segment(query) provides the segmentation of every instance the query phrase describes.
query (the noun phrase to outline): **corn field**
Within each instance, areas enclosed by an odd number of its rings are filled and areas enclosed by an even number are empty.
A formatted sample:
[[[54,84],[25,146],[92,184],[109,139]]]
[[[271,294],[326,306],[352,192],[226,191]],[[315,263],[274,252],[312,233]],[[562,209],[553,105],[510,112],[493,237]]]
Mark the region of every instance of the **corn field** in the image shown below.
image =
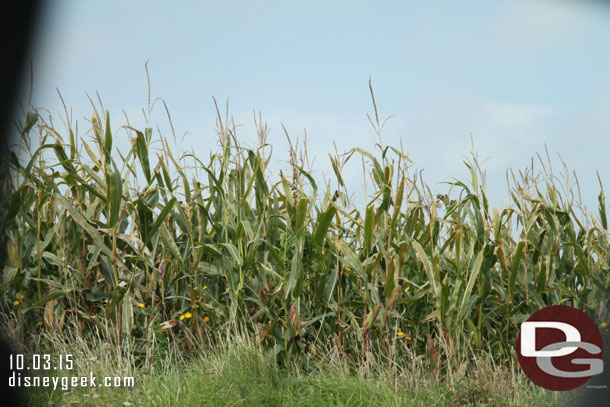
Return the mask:
[[[358,147],[330,158],[335,179],[320,185],[291,144],[289,170],[271,175],[271,152],[264,123],[257,122],[260,144],[252,149],[239,144],[230,120],[218,116],[218,151],[205,160],[192,153],[173,153],[167,140],[146,127],[141,131],[127,125],[120,128],[130,135],[131,150],[121,151],[114,146],[109,114],[95,110],[87,137],[79,137],[71,127],[63,135],[34,111],[26,115],[18,148],[9,157],[10,176],[2,181],[0,255],[2,305],[22,326],[61,334],[73,320],[83,333],[103,328],[118,345],[128,336],[148,347],[175,340],[187,349],[215,341],[215,334],[230,326],[239,326],[255,341],[285,360],[298,362],[307,354],[331,348],[358,366],[373,352],[396,360],[407,351],[420,355],[438,370],[481,351],[490,352],[499,363],[511,363],[519,324],[544,305],[565,304],[582,309],[598,322],[607,320],[610,297],[609,244],[605,197],[600,183],[599,208],[595,213],[580,212],[573,190],[540,158],[540,175],[532,167],[507,176],[510,204],[503,208],[490,208],[477,159],[466,162],[471,175],[469,181],[452,181],[443,193],[435,193],[421,181],[408,156],[396,148],[379,143],[373,153]],[[355,192],[367,198],[364,209],[352,206],[341,171],[349,160],[362,162],[369,190]],[[382,128],[376,113],[371,122],[379,134]]]

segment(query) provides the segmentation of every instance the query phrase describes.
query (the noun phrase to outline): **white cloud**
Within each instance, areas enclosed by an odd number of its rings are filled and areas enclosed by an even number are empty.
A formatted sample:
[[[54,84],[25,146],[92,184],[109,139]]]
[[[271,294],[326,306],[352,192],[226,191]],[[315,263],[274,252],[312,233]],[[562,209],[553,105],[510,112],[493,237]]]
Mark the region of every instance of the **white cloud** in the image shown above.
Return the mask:
[[[552,112],[551,108],[544,106],[507,104],[503,103],[489,103],[484,108],[485,115],[492,124],[500,126],[523,128],[527,127],[533,124],[537,121],[546,117]]]
[[[537,48],[541,46],[566,44],[566,42],[579,41],[591,34],[594,26],[596,8],[582,2],[575,1],[525,0],[511,1],[504,20],[499,24],[497,34],[500,41],[505,45],[517,47]]]

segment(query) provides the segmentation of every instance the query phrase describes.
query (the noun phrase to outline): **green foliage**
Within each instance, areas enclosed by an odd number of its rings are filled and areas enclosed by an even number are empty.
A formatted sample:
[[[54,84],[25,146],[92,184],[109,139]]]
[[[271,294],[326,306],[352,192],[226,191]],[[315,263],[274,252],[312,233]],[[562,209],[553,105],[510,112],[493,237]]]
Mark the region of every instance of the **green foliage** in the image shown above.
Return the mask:
[[[278,359],[305,365],[306,354],[319,341],[332,346],[357,365],[365,362],[369,349],[391,358],[409,350],[425,356],[435,368],[444,369],[481,350],[490,351],[498,361],[511,361],[519,323],[545,305],[564,304],[582,309],[598,321],[607,318],[610,296],[609,247],[604,193],[599,194],[599,215],[575,212],[576,204],[570,190],[562,195],[549,168],[541,177],[528,170],[509,184],[510,206],[490,210],[476,159],[467,163],[472,182],[452,182],[447,194],[435,195],[409,171],[410,160],[402,152],[379,145],[379,156],[358,147],[350,151],[345,161],[355,156],[368,163],[374,188],[363,211],[351,207],[341,172],[344,161],[330,157],[339,189],[319,194],[316,182],[292,154],[292,177],[273,180],[267,168],[270,160],[261,127],[261,144],[253,149],[238,145],[227,122],[219,122],[220,151],[205,162],[191,154],[174,155],[164,138],[155,159],[151,153],[152,129],[124,128],[133,135],[131,151],[117,152],[107,112],[104,130],[98,117],[92,120],[93,145],[69,132],[69,145],[57,131],[29,112],[23,131],[23,139],[38,130],[42,147],[32,152],[25,167],[16,157],[10,161],[12,176],[4,186],[1,246],[2,294],[5,305],[17,310],[20,324],[61,332],[67,318],[76,319],[84,331],[98,326],[100,317],[111,322],[109,332],[119,342],[128,334],[144,342],[151,339],[140,333],[154,331],[192,347],[208,342],[212,331],[230,325],[243,325],[256,341],[274,352]],[[192,176],[188,162],[194,162],[197,176]]]
[[[490,369],[479,368],[469,377],[460,378],[458,386],[452,388],[446,384],[436,384],[423,372],[416,374],[386,370],[371,372],[353,372],[335,361],[328,361],[305,374],[291,366],[278,366],[272,357],[258,349],[242,345],[218,346],[206,354],[205,358],[191,361],[178,367],[174,363],[169,368],[144,371],[137,369],[125,372],[125,360],[121,368],[114,353],[108,357],[98,350],[85,366],[82,372],[73,372],[75,377],[93,372],[98,379],[107,375],[111,377],[135,377],[135,387],[75,387],[66,392],[61,389],[40,388],[28,395],[27,406],[70,405],[105,406],[111,405],[150,406],[196,406],[287,407],[314,406],[329,407],[344,406],[365,407],[373,405],[383,407],[485,406],[489,407],[556,406],[576,398],[574,394],[557,394],[540,388],[523,378],[517,379],[500,366]]]

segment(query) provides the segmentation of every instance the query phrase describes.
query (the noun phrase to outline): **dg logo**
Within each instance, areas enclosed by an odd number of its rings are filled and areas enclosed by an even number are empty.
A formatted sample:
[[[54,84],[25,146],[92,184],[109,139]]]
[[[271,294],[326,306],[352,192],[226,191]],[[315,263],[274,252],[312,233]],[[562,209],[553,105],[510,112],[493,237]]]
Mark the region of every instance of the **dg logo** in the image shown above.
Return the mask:
[[[526,322],[521,323],[520,331],[517,342],[517,353],[519,364],[526,375],[536,384],[549,390],[560,391],[571,390],[584,384],[593,376],[603,372],[602,346],[602,339],[599,330],[595,324],[586,314],[579,310],[568,306],[549,306],[533,314]]]

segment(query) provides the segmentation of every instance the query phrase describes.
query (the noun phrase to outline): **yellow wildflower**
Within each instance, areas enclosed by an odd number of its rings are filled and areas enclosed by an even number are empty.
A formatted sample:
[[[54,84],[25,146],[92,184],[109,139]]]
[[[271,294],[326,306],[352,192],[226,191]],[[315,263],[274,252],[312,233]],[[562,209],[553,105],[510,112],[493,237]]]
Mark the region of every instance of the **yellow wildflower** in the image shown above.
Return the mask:
[[[181,315],[179,319],[182,320],[185,318],[185,315]]]
[[[404,336],[406,334],[403,332],[399,332],[396,334],[400,337]]]
[[[606,322],[602,322],[601,325],[602,328],[606,328],[608,325],[608,323]]]
[[[205,323],[209,322],[209,317],[207,316],[203,318],[203,322]]]
[[[185,319],[186,317],[187,319],[192,317],[192,314],[190,312],[186,312],[184,315]]]
[[[138,306],[139,308],[143,308],[146,306],[142,303],[139,303]]]
[[[14,301],[13,304],[14,306],[18,306],[20,303],[20,301],[18,300]]]
[[[410,290],[410,287],[406,287],[405,290],[405,292]]]
[[[24,299],[24,295],[20,293],[18,297],[19,297],[20,300]]]
[[[207,289],[207,285],[204,285],[203,288],[205,291]]]

